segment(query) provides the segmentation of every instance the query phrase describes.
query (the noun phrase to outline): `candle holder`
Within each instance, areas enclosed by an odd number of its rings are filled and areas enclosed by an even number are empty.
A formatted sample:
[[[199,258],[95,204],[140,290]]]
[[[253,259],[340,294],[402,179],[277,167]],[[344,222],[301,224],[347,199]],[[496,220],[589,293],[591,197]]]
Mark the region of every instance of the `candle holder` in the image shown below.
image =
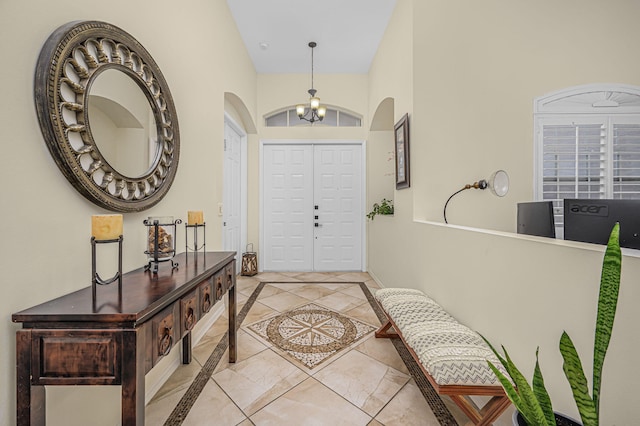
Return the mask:
[[[118,280],[118,307],[121,307],[122,297],[122,248],[123,236],[119,235],[118,239],[97,240],[95,236],[91,236],[92,258],[92,298],[94,309],[96,308],[97,290],[97,285],[108,285]],[[105,280],[100,277],[97,271],[96,258],[96,248],[97,244],[102,244],[115,243],[118,242],[118,270],[113,277]]]
[[[206,251],[206,240],[205,223],[185,224],[185,238],[186,254],[190,251],[196,253],[201,250]],[[198,246],[198,229],[202,227],[203,241],[202,245]],[[193,247],[189,247],[189,230],[192,229],[193,239]]]
[[[147,250],[143,253],[147,254],[148,263],[143,270],[147,271],[151,269],[154,274],[157,274],[159,263],[163,262],[170,261],[172,266],[172,270],[178,267],[178,263],[173,261],[176,251],[176,225],[182,223],[181,219],[173,220],[173,217],[150,217],[142,222],[147,226]]]

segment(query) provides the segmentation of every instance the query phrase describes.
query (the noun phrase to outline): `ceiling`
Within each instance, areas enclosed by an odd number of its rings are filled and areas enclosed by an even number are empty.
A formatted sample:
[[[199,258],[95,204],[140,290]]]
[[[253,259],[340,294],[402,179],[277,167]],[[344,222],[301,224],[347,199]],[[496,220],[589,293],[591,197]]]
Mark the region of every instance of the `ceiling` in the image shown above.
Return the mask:
[[[368,73],[373,58],[376,52],[396,3],[395,0],[226,0],[229,6],[247,50],[258,73],[303,73],[311,71],[311,50],[307,43],[314,40],[318,45],[314,50],[314,73],[334,73],[363,74]]]

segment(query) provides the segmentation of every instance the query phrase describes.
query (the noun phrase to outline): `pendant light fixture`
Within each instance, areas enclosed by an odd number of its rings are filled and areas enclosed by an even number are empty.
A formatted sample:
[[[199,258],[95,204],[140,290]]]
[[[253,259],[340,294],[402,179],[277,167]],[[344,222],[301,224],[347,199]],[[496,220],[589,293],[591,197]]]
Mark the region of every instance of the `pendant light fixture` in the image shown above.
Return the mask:
[[[296,111],[299,118],[314,124],[315,121],[322,121],[326,113],[326,108],[320,104],[320,99],[316,96],[317,90],[314,89],[313,80],[314,63],[313,58],[313,50],[317,45],[317,43],[312,41],[308,45],[311,49],[311,89],[308,90],[310,97],[308,105],[300,104],[296,106]]]

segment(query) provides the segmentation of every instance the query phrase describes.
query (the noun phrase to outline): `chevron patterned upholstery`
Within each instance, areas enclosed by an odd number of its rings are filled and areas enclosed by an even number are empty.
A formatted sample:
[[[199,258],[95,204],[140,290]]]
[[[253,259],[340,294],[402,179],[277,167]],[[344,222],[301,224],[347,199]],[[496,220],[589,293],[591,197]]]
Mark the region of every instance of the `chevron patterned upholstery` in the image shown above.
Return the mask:
[[[413,289],[391,288],[378,290],[375,297],[403,336],[408,346],[412,348],[427,371],[439,385],[485,385],[500,386],[497,378],[487,365],[487,359],[501,368],[499,361],[484,341],[479,335],[460,323],[433,300],[420,291]]]
[[[402,295],[403,296],[426,296],[422,291],[414,289],[400,288],[384,288],[376,291],[374,296],[378,302],[382,305],[385,299],[389,297]]]
[[[413,328],[436,321],[437,322],[455,322],[455,319],[440,307],[439,305],[422,300],[416,300],[411,302],[407,301],[392,305],[385,309],[394,320],[403,333]]]
[[[438,384],[443,385],[500,385],[497,378],[487,365],[487,359],[495,365],[502,367],[493,353],[479,335],[460,323],[444,323],[440,322],[429,328],[429,326],[414,330],[404,335],[408,345],[412,347],[423,365]]]
[[[460,323],[443,309],[439,304],[419,290],[403,288],[389,288],[376,290],[375,297],[388,318],[375,333],[375,338],[400,338],[437,394],[447,395],[469,418],[475,426],[490,426],[509,407],[511,403],[495,375],[488,367],[487,360],[492,361],[502,372],[506,373],[489,347],[479,335]],[[468,396],[480,395],[490,397],[482,407],[478,407]]]

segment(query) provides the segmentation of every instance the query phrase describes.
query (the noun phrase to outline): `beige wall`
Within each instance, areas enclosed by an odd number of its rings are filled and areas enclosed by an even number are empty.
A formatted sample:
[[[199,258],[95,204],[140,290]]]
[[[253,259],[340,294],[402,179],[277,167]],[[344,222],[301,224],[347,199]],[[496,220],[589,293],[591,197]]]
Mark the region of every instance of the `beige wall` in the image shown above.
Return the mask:
[[[396,216],[369,223],[369,271],[386,287],[406,286],[425,290],[461,321],[508,348],[516,363],[531,377],[538,344],[543,372],[557,411],[577,415],[571,392],[562,372],[558,343],[562,331],[566,329],[576,344],[586,370],[590,372],[597,296],[603,247],[593,245],[541,239],[514,235],[516,202],[531,199],[533,186],[532,103],[535,97],[560,88],[588,83],[611,82],[640,85],[640,60],[634,49],[640,30],[633,22],[640,13],[640,4],[633,1],[616,2],[615,6],[595,0],[520,2],[493,0],[482,2],[400,0],[384,39],[413,43],[413,100],[405,89],[393,87],[404,71],[387,67],[399,55],[391,49],[380,49],[370,73],[370,110],[375,110],[380,99],[389,96],[396,98],[396,119],[408,109],[411,115],[411,151],[412,189],[396,191]],[[640,338],[637,332],[640,291],[636,284],[640,271],[640,258],[625,255],[618,313],[604,371],[601,406],[602,424],[635,424],[636,384],[640,379],[640,370],[635,355],[640,349]],[[512,187],[503,200],[481,191],[468,191],[458,197],[448,210],[449,225],[442,224],[442,207],[447,197],[464,184],[485,177],[500,167],[510,172]],[[407,41],[407,22],[414,23]]]
[[[0,4],[0,49],[3,53],[2,92],[5,105],[0,121],[4,151],[0,157],[1,205],[0,234],[4,242],[0,249],[0,272],[4,297],[0,301],[0,348],[0,377],[4,378],[0,391],[0,424],[15,424],[15,332],[19,327],[11,323],[11,314],[44,301],[90,285],[90,216],[107,212],[87,201],[74,190],[57,168],[46,147],[39,129],[33,101],[33,81],[36,61],[41,47],[51,32],[66,22],[84,19],[102,20],[117,25],[137,38],[158,63],[172,91],[178,114],[181,137],[181,155],[177,176],[171,190],[162,202],[146,212],[124,214],[124,270],[131,270],[145,263],[143,219],[150,215],[170,215],[185,219],[187,210],[203,209],[207,223],[207,249],[214,250],[221,247],[220,218],[215,214],[217,203],[222,201],[222,153],[224,92],[232,92],[240,98],[254,117],[256,109],[256,74],[224,0],[195,0],[186,5],[173,1],[135,2],[120,0],[84,3],[67,0],[53,2],[42,0],[33,1],[3,0]],[[48,405],[50,424],[118,424],[119,391],[117,387],[101,388],[83,387],[73,390],[53,390]],[[177,250],[182,251],[184,242],[180,237]]]
[[[393,131],[371,131],[367,140],[367,200],[366,207],[367,213],[371,211],[373,203],[380,203],[383,198],[393,201],[395,186],[395,164],[393,138]]]

